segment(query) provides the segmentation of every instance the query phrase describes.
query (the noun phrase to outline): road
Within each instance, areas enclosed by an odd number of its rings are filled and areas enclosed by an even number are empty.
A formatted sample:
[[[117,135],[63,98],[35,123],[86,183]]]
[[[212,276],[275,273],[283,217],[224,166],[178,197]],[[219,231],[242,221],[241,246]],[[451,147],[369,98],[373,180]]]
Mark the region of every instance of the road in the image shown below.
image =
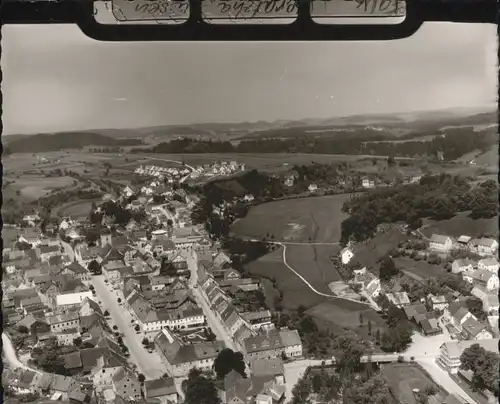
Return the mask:
[[[216,315],[203,295],[199,286],[195,287],[198,282],[197,263],[192,253],[186,254],[186,256],[189,270],[190,268],[191,275],[189,283],[189,287],[199,306],[204,312],[208,324],[217,337],[218,340],[223,340],[226,346],[234,351],[239,351],[233,339],[225,329],[220,319]]]
[[[104,275],[92,276],[92,283],[95,288],[97,299],[101,301],[103,310],[108,310],[112,319],[113,324],[117,326],[119,331],[124,334],[123,338],[124,344],[128,347],[130,354],[130,360],[137,365],[137,370],[141,373],[148,379],[153,379],[161,377],[167,371],[166,367],[161,360],[160,354],[155,351],[153,353],[149,353],[142,344],[143,334],[137,334],[133,328],[132,320],[132,316],[124,307],[119,305],[117,300],[117,296],[113,290],[104,281]]]
[[[69,256],[70,260],[70,262],[74,262],[75,258],[75,254],[73,249],[71,245],[68,243],[60,239],[58,235],[58,240],[60,245],[64,248],[65,254]]]
[[[10,338],[6,333],[2,333],[2,341],[3,361],[4,361],[15,369],[21,368],[26,370],[30,370],[36,373],[40,374],[44,373],[39,370],[32,368],[27,365],[23,363],[18,359],[17,354]]]

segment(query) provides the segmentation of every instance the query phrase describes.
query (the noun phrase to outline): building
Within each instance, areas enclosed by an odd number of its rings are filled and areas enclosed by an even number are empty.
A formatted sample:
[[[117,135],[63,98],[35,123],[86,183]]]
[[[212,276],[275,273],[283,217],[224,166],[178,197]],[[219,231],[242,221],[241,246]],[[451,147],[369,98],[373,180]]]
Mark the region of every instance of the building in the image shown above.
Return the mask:
[[[88,298],[91,299],[92,297],[92,293],[89,289],[88,291],[84,291],[71,293],[58,294],[56,297],[56,303],[57,307],[61,307],[65,308],[79,306]]]
[[[179,395],[176,388],[175,383],[173,378],[169,378],[165,377],[160,379],[150,380],[145,381],[144,388],[144,395],[147,400],[154,399],[159,400],[161,404],[176,404],[179,400]]]
[[[243,341],[244,349],[248,360],[278,358],[284,355],[289,358],[298,358],[303,356],[302,343],[297,330],[290,330],[286,329],[278,330],[272,329],[274,330],[267,330],[263,333],[247,338]]]
[[[482,238],[478,239],[471,239],[468,244],[470,251],[479,255],[484,256],[491,256],[495,255],[498,251],[499,244],[497,240],[488,238]]]
[[[319,189],[318,188],[317,184],[310,184],[308,187],[308,191],[311,192],[315,192]]]
[[[90,279],[90,275],[89,271],[76,261],[71,263],[65,267],[65,273],[69,274],[73,276],[73,278],[81,280],[88,280]]]
[[[65,312],[66,313],[54,315],[46,317],[46,321],[50,327],[51,332],[57,333],[75,328],[79,327],[80,318],[79,313]]]
[[[268,310],[261,310],[263,311],[251,312],[247,312],[241,313],[241,318],[249,325],[252,330],[258,330],[266,327],[273,326],[271,319],[271,312]]]
[[[410,305],[411,303],[407,293],[405,292],[397,292],[393,293],[387,293],[386,296],[388,300],[398,308],[402,308]]]
[[[452,266],[452,273],[456,274],[464,272],[472,272],[476,266],[476,264],[474,261],[467,259],[458,259],[453,261]]]
[[[370,189],[371,188],[375,188],[376,182],[375,184],[375,180],[367,177],[366,177],[362,179],[362,187]]]
[[[462,325],[462,330],[461,334],[464,340],[477,340],[490,339],[494,337],[489,331],[487,325],[483,324],[473,317],[466,320]]]
[[[477,266],[478,270],[486,270],[492,272],[496,274],[499,271],[500,267],[499,263],[496,258],[486,258],[478,261]]]
[[[463,328],[463,325],[468,319],[473,318],[477,320],[473,314],[466,308],[462,302],[453,302],[446,308],[444,312],[443,319],[452,326],[459,332],[462,332]]]
[[[499,298],[497,294],[489,294],[482,299],[483,305],[483,311],[489,315],[498,315],[499,309]]]
[[[56,338],[58,345],[62,345],[69,346],[75,345],[75,344],[74,340],[80,337],[81,335],[78,329],[79,328],[74,328],[70,329],[64,330],[54,334]]]
[[[427,303],[431,310],[437,310],[441,311],[446,309],[447,308],[449,304],[447,297],[443,295],[436,296],[431,294],[427,297]]]
[[[354,254],[347,246],[340,251],[340,255],[342,264],[347,265],[354,256]]]
[[[283,362],[281,358],[275,358],[271,359],[258,359],[251,362],[250,363],[251,374],[256,377],[272,377],[277,383],[281,384],[285,384],[284,370],[284,366]]]
[[[499,288],[499,279],[497,274],[486,270],[479,270],[472,272],[466,272],[462,273],[463,279],[475,286],[479,286],[485,288],[490,291]]]
[[[215,359],[219,353],[224,347],[224,343],[221,341],[208,342],[193,344],[185,344],[180,341],[179,338],[172,334],[168,329],[164,328],[159,332],[154,341],[156,346],[162,354],[169,374],[173,377],[183,377],[188,375],[190,369],[195,367],[202,370],[211,370]]]
[[[448,236],[433,234],[430,239],[429,244],[429,248],[432,250],[440,252],[446,253],[450,252],[453,246],[453,240]]]
[[[111,377],[112,382],[113,390],[117,395],[124,398],[128,398],[134,400],[139,400],[141,397],[141,384],[135,374],[131,370],[123,366],[116,370]]]
[[[453,374],[457,373],[461,364],[460,357],[463,351],[475,344],[476,344],[488,351],[498,352],[499,338],[494,339],[489,339],[477,341],[451,341],[443,343],[440,347],[440,352],[436,360],[438,364],[447,371]]]

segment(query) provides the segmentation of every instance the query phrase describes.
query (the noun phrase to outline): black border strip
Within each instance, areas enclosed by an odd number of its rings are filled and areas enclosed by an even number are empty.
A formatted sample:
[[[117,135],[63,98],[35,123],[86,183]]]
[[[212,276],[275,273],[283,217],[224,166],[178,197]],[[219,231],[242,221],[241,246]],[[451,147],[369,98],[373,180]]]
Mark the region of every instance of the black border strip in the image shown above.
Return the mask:
[[[1,12],[3,24],[36,24],[59,23],[76,23],[85,34],[93,39],[109,41],[285,41],[388,40],[408,37],[417,31],[424,21],[440,21],[486,23],[497,23],[498,7],[496,0],[408,0],[406,10],[406,17],[403,23],[395,25],[326,25],[315,23],[311,18],[308,0],[298,0],[298,18],[291,24],[275,25],[267,24],[217,25],[204,22],[201,17],[201,0],[191,0],[191,15],[185,23],[173,25],[105,25],[97,23],[93,15],[93,5],[92,1],[66,0],[44,1],[13,1],[5,0]]]

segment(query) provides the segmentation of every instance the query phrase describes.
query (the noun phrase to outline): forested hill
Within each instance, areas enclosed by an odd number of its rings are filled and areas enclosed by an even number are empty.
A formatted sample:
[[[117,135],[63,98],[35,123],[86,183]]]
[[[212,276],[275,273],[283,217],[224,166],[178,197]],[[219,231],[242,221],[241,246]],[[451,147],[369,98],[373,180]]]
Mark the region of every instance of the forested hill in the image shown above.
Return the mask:
[[[432,140],[424,141],[420,139],[413,139],[401,142],[382,139],[375,141],[374,136],[345,134],[340,136],[325,137],[300,136],[289,138],[276,138],[245,140],[237,143],[226,141],[208,141],[188,139],[173,140],[169,142],[163,142],[149,149],[132,151],[145,151],[157,153],[295,153],[361,155],[378,155],[404,157],[415,157],[422,156],[435,157],[442,153],[445,160],[453,160],[473,151],[484,152],[497,144],[497,130],[493,127],[476,132],[473,127],[448,128],[444,134],[437,134]]]
[[[54,151],[69,149],[80,149],[86,146],[137,146],[144,143],[138,139],[125,139],[113,138],[96,133],[84,132],[74,132],[68,133],[62,132],[54,134],[42,134],[18,136],[13,140],[9,142],[4,140],[4,154],[23,153],[34,153]]]

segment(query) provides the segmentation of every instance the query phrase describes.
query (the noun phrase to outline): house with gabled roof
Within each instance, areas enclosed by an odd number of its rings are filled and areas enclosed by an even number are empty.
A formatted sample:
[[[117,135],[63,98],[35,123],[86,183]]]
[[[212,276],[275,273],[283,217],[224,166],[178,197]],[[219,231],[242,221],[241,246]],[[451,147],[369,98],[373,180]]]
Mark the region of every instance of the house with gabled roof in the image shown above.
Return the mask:
[[[434,234],[433,233],[429,241],[429,249],[440,252],[446,253],[450,252],[453,247],[453,241],[451,237],[442,235]]]
[[[145,381],[144,386],[144,395],[146,399],[155,399],[159,400],[161,404],[177,404],[179,400],[179,395],[176,388],[175,383],[173,378],[167,377],[163,377],[163,378]]]
[[[479,270],[472,272],[462,272],[462,278],[475,286],[485,287],[488,290],[494,290],[499,288],[499,279],[497,274],[483,269],[484,270]]]
[[[462,323],[462,329],[461,334],[465,340],[475,340],[492,339],[493,335],[489,331],[487,325],[482,323],[475,318],[471,317]]]
[[[484,256],[491,256],[495,255],[498,251],[499,244],[497,240],[490,238],[474,238],[469,241],[468,245],[470,251],[479,255]]]
[[[492,257],[493,258],[485,258],[478,261],[477,266],[478,270],[486,270],[494,273],[497,274],[500,268],[500,265],[497,259]]]
[[[410,300],[407,293],[403,291],[404,292],[400,292],[388,293],[386,295],[387,299],[398,308],[402,308],[411,304]]]
[[[472,272],[476,267],[476,262],[472,260],[468,259],[457,259],[453,261],[452,266],[452,273],[456,274],[464,272]]]
[[[178,337],[171,333],[168,329],[164,328],[159,332],[154,341],[156,346],[163,355],[169,374],[173,377],[181,377],[186,376],[193,367],[203,370],[211,370],[215,359],[224,347],[224,343],[221,341],[207,342],[195,344],[184,344]]]
[[[89,280],[90,278],[90,273],[87,269],[77,262],[75,261],[64,267],[64,272],[71,275],[72,276],[76,279],[83,280]]]
[[[462,333],[463,325],[469,318],[473,318],[477,320],[475,316],[466,308],[463,302],[453,302],[445,309],[443,319],[444,317],[445,321],[452,325],[458,331]]]

